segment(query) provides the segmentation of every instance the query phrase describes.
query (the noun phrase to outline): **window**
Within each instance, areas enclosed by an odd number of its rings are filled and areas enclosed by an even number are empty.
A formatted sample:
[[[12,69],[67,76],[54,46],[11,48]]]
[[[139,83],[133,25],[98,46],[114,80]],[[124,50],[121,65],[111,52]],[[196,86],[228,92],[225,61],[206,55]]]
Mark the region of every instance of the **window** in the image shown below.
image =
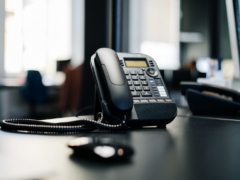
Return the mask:
[[[130,0],[129,3],[129,52],[137,53],[138,52],[146,54],[150,56],[155,59],[158,65],[159,69],[178,69],[180,65],[179,56],[179,34],[180,30],[179,26],[180,22],[180,0]]]
[[[6,73],[9,74],[21,73],[31,69],[38,70],[46,74],[55,72],[56,68],[56,60],[68,59],[71,58],[71,51],[72,47],[71,34],[71,2],[73,1],[67,0],[5,0],[5,9],[6,13],[5,20],[5,46],[4,68]]]

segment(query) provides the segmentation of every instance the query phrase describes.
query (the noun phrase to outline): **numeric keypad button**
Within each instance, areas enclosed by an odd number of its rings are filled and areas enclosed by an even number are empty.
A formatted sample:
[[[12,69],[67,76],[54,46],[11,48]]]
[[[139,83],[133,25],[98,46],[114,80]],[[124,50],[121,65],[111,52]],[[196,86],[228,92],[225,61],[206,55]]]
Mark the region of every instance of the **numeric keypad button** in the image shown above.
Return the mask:
[[[146,77],[144,76],[139,76],[139,79],[142,80],[146,80]]]
[[[152,97],[152,93],[150,92],[141,92],[142,97]]]
[[[144,72],[141,70],[137,72],[139,76],[140,75],[144,75]]]
[[[135,81],[132,83],[136,86],[140,86],[140,82],[139,81]]]
[[[134,91],[134,87],[132,86],[129,87],[131,91]]]
[[[143,86],[147,86],[148,85],[147,81],[141,81],[141,83]]]
[[[133,91],[131,92],[132,96],[133,97],[140,97],[140,93],[135,91]]]
[[[147,86],[142,88],[144,89],[142,90],[146,91],[150,91],[150,88]]]
[[[130,80],[130,76],[126,76],[126,79],[129,80]]]
[[[142,87],[138,86],[134,88],[136,89],[134,90],[138,91],[142,91]]]
[[[136,75],[136,71],[130,71],[131,76],[132,75]]]
[[[132,80],[136,81],[137,79],[138,81],[138,76],[132,76]]]

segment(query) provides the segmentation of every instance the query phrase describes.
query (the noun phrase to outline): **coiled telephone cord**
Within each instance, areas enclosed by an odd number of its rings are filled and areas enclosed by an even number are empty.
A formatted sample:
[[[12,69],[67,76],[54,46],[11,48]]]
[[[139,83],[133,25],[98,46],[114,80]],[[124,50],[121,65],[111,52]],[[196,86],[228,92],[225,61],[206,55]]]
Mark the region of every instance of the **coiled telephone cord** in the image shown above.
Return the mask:
[[[44,133],[45,132],[70,133],[76,133],[86,131],[92,131],[98,129],[107,130],[111,131],[114,130],[122,130],[126,128],[126,125],[124,120],[121,124],[107,124],[102,122],[103,118],[103,117],[102,113],[98,113],[98,120],[86,119],[81,119],[68,122],[66,122],[52,123],[39,120],[29,119],[6,119],[2,121],[0,125],[2,130],[13,131],[23,131],[40,132]]]

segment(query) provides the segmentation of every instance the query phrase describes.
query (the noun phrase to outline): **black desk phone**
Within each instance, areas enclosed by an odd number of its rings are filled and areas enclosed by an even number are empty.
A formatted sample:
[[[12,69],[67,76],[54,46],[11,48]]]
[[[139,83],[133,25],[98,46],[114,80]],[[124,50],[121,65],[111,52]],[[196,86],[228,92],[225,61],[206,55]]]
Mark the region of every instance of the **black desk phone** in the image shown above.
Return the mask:
[[[143,54],[121,53],[117,53],[111,49],[107,48],[99,48],[91,58],[91,62],[90,63],[93,75],[96,85],[97,96],[100,106],[95,107],[100,107],[103,114],[107,121],[114,124],[124,122],[129,126],[160,125],[165,125],[173,120],[177,114],[177,109],[175,103],[170,98],[156,63],[151,57]]]
[[[181,91],[182,95],[186,96],[189,108],[193,114],[194,115],[203,115],[224,116],[239,116],[240,114],[240,94],[238,91],[231,89],[214,85],[197,83],[193,82],[182,82],[180,83]]]
[[[47,120],[19,119],[9,119],[3,120],[0,124],[2,130],[41,133],[53,132],[58,133],[89,131],[97,129],[114,130],[121,130],[128,127],[145,126],[149,126],[153,125],[164,126],[172,121],[177,116],[177,109],[175,103],[171,100],[155,61],[149,56],[142,54],[118,53],[108,48],[100,48],[91,58],[91,62],[90,63],[96,85],[96,97],[95,108],[96,112],[100,112],[100,117],[92,119],[84,119],[80,116],[73,120],[59,120],[61,121]]]

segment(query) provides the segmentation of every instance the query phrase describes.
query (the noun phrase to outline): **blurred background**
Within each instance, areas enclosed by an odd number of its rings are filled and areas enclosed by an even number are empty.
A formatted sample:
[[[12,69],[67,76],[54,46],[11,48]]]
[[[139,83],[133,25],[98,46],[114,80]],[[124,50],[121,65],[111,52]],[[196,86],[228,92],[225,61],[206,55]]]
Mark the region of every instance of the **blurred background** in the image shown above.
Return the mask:
[[[75,115],[81,108],[94,105],[94,84],[90,67],[90,58],[98,48],[109,47],[119,52],[143,53],[153,57],[157,63],[172,99],[181,107],[187,106],[185,99],[180,95],[179,86],[180,81],[195,81],[214,76],[214,68],[217,67],[216,71],[221,70],[220,76],[229,81],[233,80],[234,71],[230,45],[226,7],[225,0],[103,0],[99,1],[91,0],[0,0],[0,118],[31,118],[42,119],[69,116]]]

